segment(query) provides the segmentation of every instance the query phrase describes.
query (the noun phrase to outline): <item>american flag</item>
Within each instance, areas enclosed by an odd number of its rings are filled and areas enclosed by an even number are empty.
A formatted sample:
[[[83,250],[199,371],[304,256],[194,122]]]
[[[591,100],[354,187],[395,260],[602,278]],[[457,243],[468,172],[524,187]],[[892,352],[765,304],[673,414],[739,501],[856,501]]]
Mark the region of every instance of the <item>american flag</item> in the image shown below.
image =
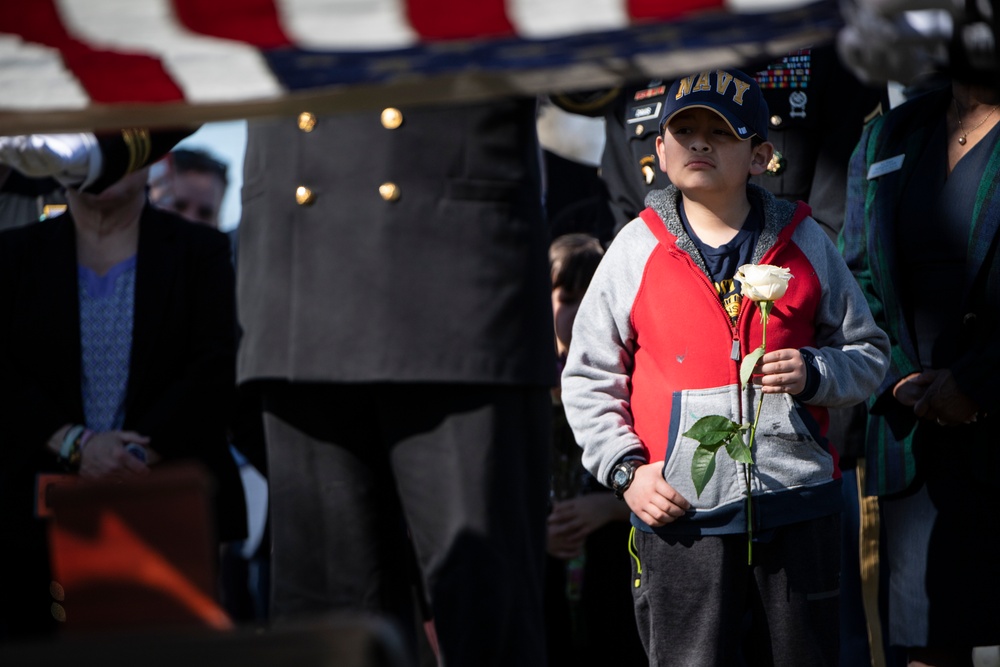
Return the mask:
[[[532,94],[613,86],[634,79],[664,78],[716,66],[737,66],[778,56],[799,47],[830,41],[842,23],[835,0],[1,0],[0,5],[0,134],[222,120],[298,110],[306,101],[317,111],[356,110],[390,99],[397,103],[469,101],[511,94]]]

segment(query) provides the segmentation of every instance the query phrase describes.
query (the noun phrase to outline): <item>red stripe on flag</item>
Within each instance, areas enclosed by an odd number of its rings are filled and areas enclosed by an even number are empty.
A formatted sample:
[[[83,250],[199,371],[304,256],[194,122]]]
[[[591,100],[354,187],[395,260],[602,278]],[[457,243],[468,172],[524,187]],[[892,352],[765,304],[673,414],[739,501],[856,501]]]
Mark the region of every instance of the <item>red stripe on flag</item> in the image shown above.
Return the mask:
[[[208,2],[201,0],[172,0],[179,21],[191,31],[205,35],[247,43],[258,48],[267,49],[291,46],[292,42],[282,28],[278,12],[273,0],[215,0]]]
[[[164,102],[184,100],[183,93],[157,59],[148,56],[95,49],[72,36],[66,29],[52,0],[34,0],[30,2],[0,2],[0,31],[20,35],[24,40],[58,49],[65,65],[77,78],[93,101],[101,103]]]
[[[514,34],[514,29],[506,14],[504,0],[479,0],[470,3],[465,0],[406,0],[408,18],[411,25],[424,40],[453,39],[508,36]]]
[[[672,0],[668,3],[661,0],[627,0],[627,5],[630,16],[634,19],[673,19],[692,12],[714,9],[720,9],[724,7],[724,0]]]

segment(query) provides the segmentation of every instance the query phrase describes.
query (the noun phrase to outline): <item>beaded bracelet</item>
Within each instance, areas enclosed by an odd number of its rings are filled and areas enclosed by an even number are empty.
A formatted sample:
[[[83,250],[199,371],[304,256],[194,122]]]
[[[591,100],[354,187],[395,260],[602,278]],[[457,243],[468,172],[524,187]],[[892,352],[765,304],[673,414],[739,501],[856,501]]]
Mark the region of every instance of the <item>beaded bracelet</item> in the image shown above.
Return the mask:
[[[69,462],[74,470],[79,468],[82,458],[82,454],[85,446],[90,439],[95,433],[89,429],[85,429],[81,434],[71,452]]]
[[[82,453],[82,448],[93,434],[89,429],[82,425],[74,425],[68,431],[62,442],[59,454],[59,462],[66,468],[70,470],[76,470],[79,466]]]

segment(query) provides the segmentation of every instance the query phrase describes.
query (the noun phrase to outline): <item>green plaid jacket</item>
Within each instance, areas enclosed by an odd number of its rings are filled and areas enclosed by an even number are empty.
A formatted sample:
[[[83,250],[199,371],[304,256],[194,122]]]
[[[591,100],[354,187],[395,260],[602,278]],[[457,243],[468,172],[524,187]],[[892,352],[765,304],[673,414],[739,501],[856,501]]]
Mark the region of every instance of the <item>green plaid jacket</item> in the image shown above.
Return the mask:
[[[866,126],[849,166],[846,218],[839,243],[844,257],[859,283],[879,326],[889,335],[892,347],[890,366],[883,383],[869,401],[869,420],[866,443],[867,493],[885,495],[902,491],[912,483],[916,472],[912,451],[912,439],[918,423],[910,409],[900,405],[892,398],[892,388],[904,376],[921,370],[905,311],[896,290],[897,272],[895,228],[906,221],[897,219],[897,204],[935,126],[946,113],[952,99],[949,87],[912,99]],[[993,146],[988,168],[978,188],[969,242],[963,294],[964,311],[958,359],[951,369],[962,391],[977,402],[981,412],[993,412],[1000,402],[997,372],[1000,367],[1000,338],[997,334],[1000,305],[1000,264],[995,260],[1000,224],[1000,142]],[[903,155],[901,168],[869,179],[870,166]]]

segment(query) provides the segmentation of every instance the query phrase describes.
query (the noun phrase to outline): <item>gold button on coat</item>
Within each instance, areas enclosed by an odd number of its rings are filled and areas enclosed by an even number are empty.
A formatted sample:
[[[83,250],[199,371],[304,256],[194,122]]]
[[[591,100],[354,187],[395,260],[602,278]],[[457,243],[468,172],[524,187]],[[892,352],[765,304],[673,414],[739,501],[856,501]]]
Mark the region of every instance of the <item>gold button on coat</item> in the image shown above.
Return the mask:
[[[383,110],[381,114],[381,122],[384,128],[392,130],[400,127],[403,121],[403,116],[399,109],[390,107]]]
[[[297,123],[300,130],[307,133],[313,130],[317,122],[317,118],[313,113],[307,112],[303,112],[298,117]]]
[[[775,114],[770,117],[770,124],[775,127],[777,127],[781,125],[783,121],[782,116]]]
[[[638,124],[635,128],[635,133],[636,135],[640,135],[642,134],[644,130],[644,126],[642,124]]]
[[[379,192],[381,196],[385,201],[392,202],[396,201],[400,198],[401,194],[399,187],[390,181],[379,186]]]
[[[310,205],[316,200],[316,195],[308,188],[300,185],[296,190],[295,196],[297,204],[305,206]]]

